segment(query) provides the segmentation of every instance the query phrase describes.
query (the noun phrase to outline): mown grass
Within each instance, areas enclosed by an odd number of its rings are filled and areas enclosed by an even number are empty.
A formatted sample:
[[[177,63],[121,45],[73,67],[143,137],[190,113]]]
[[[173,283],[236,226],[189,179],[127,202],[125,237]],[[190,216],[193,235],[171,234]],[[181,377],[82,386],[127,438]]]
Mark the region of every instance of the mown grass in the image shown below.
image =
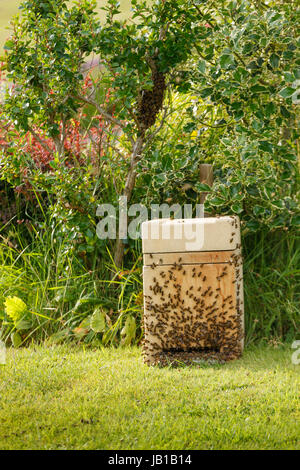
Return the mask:
[[[223,365],[204,365],[174,369],[149,368],[142,363],[140,352],[138,348],[126,349],[85,350],[68,346],[40,347],[8,351],[7,364],[0,367],[0,449],[135,449],[295,449],[299,448],[299,367],[291,362],[292,349],[287,345],[276,349],[267,346],[247,349],[242,359]]]

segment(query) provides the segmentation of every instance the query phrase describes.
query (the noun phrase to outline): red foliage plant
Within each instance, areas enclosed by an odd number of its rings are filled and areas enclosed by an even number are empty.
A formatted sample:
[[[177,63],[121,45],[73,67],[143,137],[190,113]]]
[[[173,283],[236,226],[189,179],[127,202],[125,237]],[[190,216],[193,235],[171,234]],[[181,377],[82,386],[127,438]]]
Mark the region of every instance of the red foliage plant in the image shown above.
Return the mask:
[[[25,200],[34,201],[36,196],[31,183],[31,167],[35,168],[42,173],[53,173],[56,167],[54,161],[57,157],[54,139],[48,136],[45,129],[35,127],[25,134],[18,131],[13,122],[8,120],[1,106],[1,101],[5,93],[5,89],[9,86],[13,93],[14,85],[7,82],[0,65],[0,163],[1,179],[9,183],[9,187],[16,193],[23,196]],[[83,106],[77,114],[64,124],[61,122],[59,127],[61,140],[63,140],[63,151],[59,157],[60,165],[64,165],[66,170],[75,167],[83,167],[87,165],[96,173],[100,166],[102,158],[105,154],[109,146],[112,133],[116,132],[115,126],[107,122],[100,114],[90,115],[85,114]],[[2,209],[1,221],[6,224],[16,213],[15,203],[7,197],[6,191],[1,188],[0,197]],[[86,96],[93,93],[95,84],[87,72],[83,85],[81,94]],[[104,98],[104,103],[108,106],[111,96],[111,88],[108,88]],[[92,112],[89,108],[86,112]]]
[[[60,123],[60,139],[63,139],[63,162],[67,167],[78,166],[83,166],[88,161],[93,165],[97,165],[100,159],[104,154],[107,143],[107,131],[109,126],[100,114],[91,117],[91,121],[87,127],[82,129],[82,122],[87,116],[82,108],[79,112],[76,117],[71,118],[67,124]],[[0,111],[0,149],[3,159],[3,154],[9,154],[12,144],[25,154],[30,157],[35,166],[43,172],[53,171],[53,167],[51,164],[55,157],[55,144],[53,139],[47,136],[45,130],[38,128],[33,128],[33,132],[28,131],[24,136],[15,128],[14,123],[7,121],[4,113]],[[90,92],[94,85],[88,72],[83,84],[82,91],[83,96]],[[0,89],[4,90],[7,85],[0,67]],[[20,175],[22,182],[25,183],[27,174],[27,168],[20,168]],[[105,94],[105,104],[109,103],[111,92],[110,87]]]

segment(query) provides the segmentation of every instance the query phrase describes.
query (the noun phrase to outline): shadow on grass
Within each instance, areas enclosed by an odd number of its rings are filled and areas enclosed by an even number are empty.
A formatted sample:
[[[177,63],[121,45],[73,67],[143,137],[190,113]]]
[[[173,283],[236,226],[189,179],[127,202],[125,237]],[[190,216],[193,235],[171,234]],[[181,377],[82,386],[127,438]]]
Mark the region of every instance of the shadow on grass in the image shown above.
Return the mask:
[[[178,360],[171,362],[165,366],[160,365],[154,366],[162,370],[169,369],[167,370],[185,369],[189,370],[210,369],[218,370],[222,369],[237,370],[246,369],[250,371],[275,370],[279,367],[294,370],[300,369],[299,365],[292,364],[292,355],[294,351],[289,344],[283,344],[276,347],[264,344],[259,348],[256,346],[250,346],[245,349],[241,358],[226,362],[213,359],[196,359],[189,363]]]

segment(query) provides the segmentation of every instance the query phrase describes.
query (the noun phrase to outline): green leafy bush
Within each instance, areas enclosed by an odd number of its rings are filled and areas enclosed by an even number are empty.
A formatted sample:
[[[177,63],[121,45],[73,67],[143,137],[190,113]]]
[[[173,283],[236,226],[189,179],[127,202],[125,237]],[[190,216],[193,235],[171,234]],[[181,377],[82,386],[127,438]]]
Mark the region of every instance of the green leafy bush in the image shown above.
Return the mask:
[[[207,198],[207,207],[209,211],[229,212],[239,214],[246,228],[251,231],[259,230],[264,227],[270,229],[278,227],[296,227],[299,223],[299,207],[297,199],[297,150],[299,106],[295,105],[297,81],[300,77],[300,65],[299,42],[297,35],[298,12],[290,5],[276,5],[272,8],[262,5],[258,6],[246,1],[239,4],[224,1],[214,16],[211,10],[210,33],[198,60],[194,62],[195,71],[191,72],[191,86],[198,95],[201,109],[203,101],[222,112],[222,120],[217,117],[206,121],[208,126],[215,127],[214,139],[210,139],[210,146],[202,147],[200,138],[199,146],[206,155],[206,161],[214,163],[216,180],[212,191]],[[194,109],[194,120],[204,121],[203,114],[197,110],[197,104]]]

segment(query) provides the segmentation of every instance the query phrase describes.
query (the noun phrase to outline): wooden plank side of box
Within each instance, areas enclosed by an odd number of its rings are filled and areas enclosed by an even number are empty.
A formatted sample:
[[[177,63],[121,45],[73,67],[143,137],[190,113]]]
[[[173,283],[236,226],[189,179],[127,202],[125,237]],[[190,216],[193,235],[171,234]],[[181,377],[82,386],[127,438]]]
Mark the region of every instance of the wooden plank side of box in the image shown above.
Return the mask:
[[[181,264],[214,263],[228,263],[235,251],[230,250],[228,251],[220,251],[198,252],[171,253],[162,253],[144,254],[144,266],[165,265]]]
[[[237,334],[240,329],[240,315],[237,307],[236,284],[236,268],[226,263],[213,263],[215,264],[173,266],[163,265],[152,268],[148,266],[144,266],[144,317],[146,353],[146,359],[151,363],[160,350],[202,348],[221,349],[228,348],[233,349],[238,342]],[[218,345],[218,336],[221,340]]]

